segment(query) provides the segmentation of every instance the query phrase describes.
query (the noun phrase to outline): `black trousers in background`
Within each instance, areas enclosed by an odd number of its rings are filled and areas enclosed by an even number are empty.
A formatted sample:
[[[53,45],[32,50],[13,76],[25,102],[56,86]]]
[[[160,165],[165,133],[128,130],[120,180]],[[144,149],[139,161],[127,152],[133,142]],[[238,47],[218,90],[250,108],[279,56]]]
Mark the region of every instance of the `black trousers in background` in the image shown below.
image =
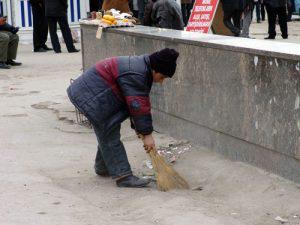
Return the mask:
[[[47,41],[48,31],[48,26],[47,19],[45,16],[45,10],[44,6],[38,4],[36,5],[32,5],[33,25],[33,44],[34,50],[39,50],[37,49],[45,47]]]
[[[261,20],[261,4],[258,0],[258,2],[254,2],[254,4],[256,12],[256,16],[257,22],[260,22]]]
[[[138,14],[138,18],[141,22],[143,24],[144,19],[144,15],[145,7],[147,4],[147,0],[137,0],[138,4],[138,9],[139,7]]]
[[[261,11],[260,9],[261,13],[261,18],[263,22],[265,19],[265,3],[261,3]]]
[[[288,4],[288,20],[289,22],[292,21],[292,16],[294,11],[295,13],[295,0],[290,0],[290,4]]]
[[[276,19],[278,15],[278,17],[280,28],[282,35],[283,38],[287,38],[288,36],[287,18],[287,14],[286,7],[279,7],[275,8],[267,4],[266,7],[267,12],[268,16],[268,25],[269,25],[268,29],[269,37],[273,37],[272,38],[276,36]]]
[[[192,8],[193,8],[193,4],[191,4],[187,3],[189,4],[181,4],[181,8],[183,19],[184,24],[187,25],[191,12]]]
[[[242,11],[236,10],[232,11],[224,11],[224,15],[223,20],[224,24],[235,36],[239,36],[240,35],[241,25],[241,19]],[[233,24],[232,22],[233,19]]]
[[[103,2],[103,0],[89,0],[90,4],[90,9],[91,13],[93,11],[97,11],[101,10]]]
[[[64,40],[66,44],[67,50],[70,51],[74,49],[75,49],[73,42],[71,31],[68,23],[68,19],[67,16],[62,16],[60,17],[48,17],[48,21],[50,33],[51,40],[54,51],[57,52],[61,51],[61,48],[57,34],[57,23],[59,24]]]
[[[138,18],[139,14],[139,11],[137,10],[132,10],[133,16],[136,18]]]

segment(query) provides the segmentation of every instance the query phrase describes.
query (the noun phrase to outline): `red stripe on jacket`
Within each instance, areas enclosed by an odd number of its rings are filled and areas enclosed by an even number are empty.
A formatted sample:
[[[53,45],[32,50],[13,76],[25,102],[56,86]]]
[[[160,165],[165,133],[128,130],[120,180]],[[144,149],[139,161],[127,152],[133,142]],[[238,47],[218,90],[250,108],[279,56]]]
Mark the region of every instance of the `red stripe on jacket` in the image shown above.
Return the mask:
[[[115,57],[111,58],[109,58],[101,61],[96,64],[95,66],[98,73],[104,80],[108,86],[112,88],[113,92],[115,93],[117,97],[123,101],[124,101],[123,95],[120,88],[117,83],[118,71],[118,69],[117,58]]]

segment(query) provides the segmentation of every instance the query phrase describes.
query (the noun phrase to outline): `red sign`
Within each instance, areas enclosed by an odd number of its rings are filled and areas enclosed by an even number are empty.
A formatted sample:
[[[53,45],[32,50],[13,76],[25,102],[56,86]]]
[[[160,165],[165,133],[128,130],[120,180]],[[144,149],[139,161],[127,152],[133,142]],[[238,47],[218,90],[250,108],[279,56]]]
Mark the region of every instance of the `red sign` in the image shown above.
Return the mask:
[[[219,0],[196,0],[194,4],[193,8],[187,27],[186,31],[191,31],[203,33],[208,33],[213,20],[213,19]]]

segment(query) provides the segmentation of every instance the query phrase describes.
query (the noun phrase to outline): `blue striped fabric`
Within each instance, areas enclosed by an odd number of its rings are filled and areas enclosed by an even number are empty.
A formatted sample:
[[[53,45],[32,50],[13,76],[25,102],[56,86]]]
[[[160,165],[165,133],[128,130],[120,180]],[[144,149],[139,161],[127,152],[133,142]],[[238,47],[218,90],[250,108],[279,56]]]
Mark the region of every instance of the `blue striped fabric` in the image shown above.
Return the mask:
[[[33,26],[32,25],[32,15],[30,2],[29,1],[27,5],[28,11],[28,19],[29,27]]]
[[[80,0],[77,0],[77,10],[78,20],[81,19],[81,12],[80,8],[81,4],[80,5]]]
[[[4,2],[0,1],[0,15],[4,15],[3,3]]]
[[[74,16],[74,1],[72,0],[70,1],[71,13],[71,22],[74,22],[75,21]]]
[[[20,2],[21,6],[21,21],[22,27],[26,27],[25,18],[25,14],[24,1],[22,1]]]
[[[24,28],[32,27],[33,23],[32,12],[31,6],[29,2],[29,0],[17,0],[19,3],[17,12],[18,16],[17,21],[17,26]],[[80,9],[82,2],[79,0],[68,0],[69,6],[69,15],[70,13],[69,22],[71,23],[78,22],[81,17],[81,7]],[[3,0],[0,0],[0,14],[3,13]]]

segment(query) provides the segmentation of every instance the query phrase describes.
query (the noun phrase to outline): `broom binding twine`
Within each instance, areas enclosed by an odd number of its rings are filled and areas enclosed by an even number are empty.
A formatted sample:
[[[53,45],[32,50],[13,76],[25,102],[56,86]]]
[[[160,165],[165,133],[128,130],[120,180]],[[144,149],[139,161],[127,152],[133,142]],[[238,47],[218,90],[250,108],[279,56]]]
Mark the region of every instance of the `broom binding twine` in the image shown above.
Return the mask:
[[[157,150],[154,148],[150,148],[152,149],[146,149],[146,150],[150,157],[155,171],[157,182],[157,188],[162,191],[168,191],[172,189],[189,189],[189,186],[185,179],[176,172],[174,168],[166,162],[162,156],[158,154]]]

